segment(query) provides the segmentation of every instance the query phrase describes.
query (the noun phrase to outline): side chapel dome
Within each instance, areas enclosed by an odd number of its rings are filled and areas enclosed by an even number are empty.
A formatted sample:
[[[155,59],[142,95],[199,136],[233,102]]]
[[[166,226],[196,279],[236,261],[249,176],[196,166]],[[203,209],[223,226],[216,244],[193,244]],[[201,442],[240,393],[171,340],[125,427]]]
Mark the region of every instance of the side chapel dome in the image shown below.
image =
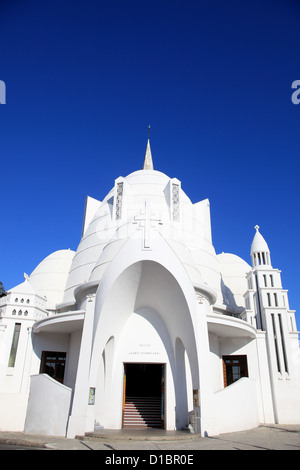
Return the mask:
[[[40,296],[47,298],[47,307],[54,308],[56,304],[62,302],[65,288],[70,268],[75,252],[71,250],[58,250],[46,257],[34,270],[29,277],[30,284]]]

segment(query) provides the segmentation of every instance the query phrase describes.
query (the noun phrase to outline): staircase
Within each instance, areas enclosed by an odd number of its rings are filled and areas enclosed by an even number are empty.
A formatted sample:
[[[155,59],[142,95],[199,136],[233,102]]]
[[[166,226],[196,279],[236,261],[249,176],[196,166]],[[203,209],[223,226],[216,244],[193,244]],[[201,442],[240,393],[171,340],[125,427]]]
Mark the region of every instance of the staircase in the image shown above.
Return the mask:
[[[139,428],[151,427],[158,428],[162,428],[161,411],[161,397],[126,397],[123,418],[123,427],[126,428],[132,427]]]

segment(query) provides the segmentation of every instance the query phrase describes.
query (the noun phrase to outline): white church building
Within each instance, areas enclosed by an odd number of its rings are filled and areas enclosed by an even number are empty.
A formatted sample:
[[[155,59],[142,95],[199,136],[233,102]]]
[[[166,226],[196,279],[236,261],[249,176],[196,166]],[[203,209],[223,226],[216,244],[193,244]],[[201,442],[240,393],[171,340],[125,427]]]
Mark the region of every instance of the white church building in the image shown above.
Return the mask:
[[[294,311],[290,310],[287,291],[282,287],[280,270],[272,267],[270,250],[257,225],[251,248],[251,265],[236,255],[228,253],[216,254],[212,241],[209,199],[193,204],[181,188],[181,182],[153,169],[152,156],[148,139],[143,169],[116,179],[113,187],[102,201],[87,196],[81,238],[77,251],[59,250],[46,257],[22,283],[2,294],[0,301],[0,430],[16,431],[73,437],[100,429],[118,429],[130,427],[155,427],[167,430],[179,430],[191,425],[197,434],[210,435],[249,429],[264,423],[300,424],[300,352]]]

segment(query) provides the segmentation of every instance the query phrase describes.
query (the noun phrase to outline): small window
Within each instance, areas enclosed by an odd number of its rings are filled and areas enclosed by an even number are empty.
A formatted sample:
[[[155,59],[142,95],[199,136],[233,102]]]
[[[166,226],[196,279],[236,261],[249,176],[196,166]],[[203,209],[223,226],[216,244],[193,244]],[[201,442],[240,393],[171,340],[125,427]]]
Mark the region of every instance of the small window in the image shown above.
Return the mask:
[[[42,351],[42,358],[41,362],[40,373],[45,373],[54,379],[63,384],[64,377],[66,357],[66,353],[64,352]]]
[[[173,216],[173,220],[179,222],[180,218],[179,198],[179,185],[177,184],[173,184],[172,187],[172,198]]]
[[[9,360],[8,367],[14,367],[17,353],[19,339],[21,327],[21,324],[19,323],[15,323],[14,331],[13,336],[10,354]]]
[[[224,384],[225,387],[230,385],[238,380],[243,377],[248,377],[247,356],[245,355],[241,355],[239,356],[223,356],[223,362]]]

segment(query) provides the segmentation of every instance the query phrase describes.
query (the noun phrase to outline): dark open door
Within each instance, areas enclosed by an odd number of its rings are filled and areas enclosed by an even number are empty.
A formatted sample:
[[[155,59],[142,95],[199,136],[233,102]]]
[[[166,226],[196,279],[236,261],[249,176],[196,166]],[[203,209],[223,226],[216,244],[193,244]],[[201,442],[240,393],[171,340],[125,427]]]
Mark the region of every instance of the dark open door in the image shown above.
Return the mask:
[[[165,395],[164,391],[165,385],[165,364],[133,363],[126,363],[124,367],[123,392],[122,423],[122,427],[156,427],[163,428],[165,423],[164,415],[165,411]]]

